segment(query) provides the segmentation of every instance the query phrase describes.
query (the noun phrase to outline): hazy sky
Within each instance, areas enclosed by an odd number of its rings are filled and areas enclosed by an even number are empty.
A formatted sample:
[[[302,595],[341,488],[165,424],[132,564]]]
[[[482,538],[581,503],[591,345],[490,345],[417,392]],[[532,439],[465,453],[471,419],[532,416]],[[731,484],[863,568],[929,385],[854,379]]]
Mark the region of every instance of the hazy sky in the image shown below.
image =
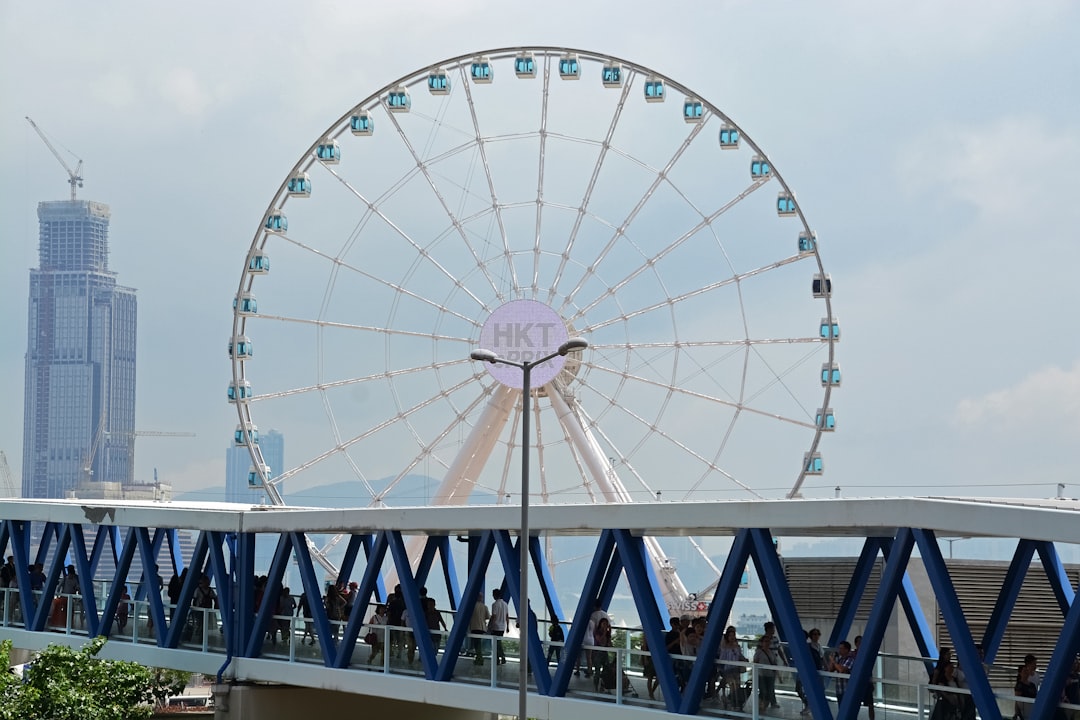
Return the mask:
[[[827,474],[808,480],[805,495],[831,496],[835,485],[847,496],[949,494],[1052,496],[1063,482],[1068,496],[1080,496],[1080,341],[1078,337],[1080,190],[1080,6],[1072,2],[773,2],[565,3],[425,2],[183,3],[102,2],[0,3],[0,169],[0,444],[20,478],[28,269],[37,265],[37,202],[66,198],[65,174],[23,118],[26,114],[85,161],[83,197],[112,207],[110,264],[122,283],[139,289],[138,428],[198,432],[197,439],[139,439],[137,474],[146,479],[155,467],[180,491],[223,484],[224,456],[236,415],[224,401],[232,300],[248,243],[270,199],[296,159],[334,119],[387,82],[452,55],[524,43],[578,47],[632,59],[698,90],[746,129],[783,171],[822,242],[822,254],[836,286],[834,308],[843,325],[844,386],[833,400],[841,427],[826,443]]]

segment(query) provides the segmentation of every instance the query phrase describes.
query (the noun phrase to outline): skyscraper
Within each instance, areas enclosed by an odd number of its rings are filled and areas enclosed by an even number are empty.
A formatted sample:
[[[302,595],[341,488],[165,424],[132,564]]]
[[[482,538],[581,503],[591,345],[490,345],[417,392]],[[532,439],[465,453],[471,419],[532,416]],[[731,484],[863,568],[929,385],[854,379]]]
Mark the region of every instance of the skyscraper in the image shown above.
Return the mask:
[[[106,204],[83,200],[39,202],[39,268],[30,270],[30,281],[24,405],[23,496],[30,498],[59,498],[83,484],[105,482],[126,484],[132,481],[135,416],[136,346],[137,303],[134,289],[117,285],[117,275],[108,269],[108,232],[110,213]]]
[[[226,502],[258,504],[267,496],[261,486],[250,487],[248,477],[253,464],[247,446],[231,446],[226,450]],[[265,463],[271,468],[271,475],[277,475],[284,470],[284,434],[274,430],[259,433],[259,443]],[[278,490],[284,497],[285,491],[283,485],[278,485]]]

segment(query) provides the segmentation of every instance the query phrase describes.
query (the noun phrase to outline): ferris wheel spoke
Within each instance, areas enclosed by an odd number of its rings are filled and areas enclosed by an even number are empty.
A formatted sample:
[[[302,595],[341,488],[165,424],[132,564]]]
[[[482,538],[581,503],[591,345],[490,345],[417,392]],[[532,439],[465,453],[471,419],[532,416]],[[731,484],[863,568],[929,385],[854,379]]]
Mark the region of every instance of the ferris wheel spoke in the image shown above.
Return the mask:
[[[462,81],[475,134],[490,195],[491,202],[498,227],[499,234],[507,264],[507,269],[511,277],[512,289],[515,295],[520,291],[520,285],[511,258],[508,235],[500,207],[496,188],[486,150],[484,137],[479,125],[476,108],[472,94],[469,79],[463,66],[461,70]],[[501,302],[502,295],[498,294]]]
[[[327,169],[350,192],[365,205],[401,238],[409,244],[418,257],[423,259],[429,263],[449,280],[457,286],[481,308],[485,307],[483,301],[472,291],[462,285],[459,280],[431,255],[426,248],[421,247],[415,240],[384,213],[375,202],[370,200],[353,186],[344,178],[332,169]],[[414,171],[419,173],[419,168]]]
[[[575,315],[574,320],[582,316],[607,298],[612,296],[641,274],[650,269],[703,229],[710,226],[721,216],[759,188],[764,185],[764,181],[756,181],[732,199],[720,207],[652,256],[635,270],[609,287],[589,304],[579,309]],[[705,292],[762,272],[766,269],[773,269],[787,263],[782,261],[763,268],[758,268],[691,293],[687,293],[684,298],[697,296]],[[610,243],[598,256],[596,263],[598,265],[612,248]],[[791,262],[801,259],[801,256],[796,255],[786,261]],[[626,229],[625,223],[620,233]],[[668,304],[666,300],[663,304]]]
[[[614,112],[595,164],[580,206],[577,211],[573,227],[570,232],[566,247],[556,271],[548,293],[548,304],[552,302],[569,258],[573,251],[580,228],[585,217],[602,168],[631,89],[635,75],[631,70],[625,80],[621,95]]]
[[[448,397],[454,392],[477,380],[478,376],[473,375],[427,399],[418,403],[388,419],[378,423],[365,431],[339,443],[334,447],[316,456],[310,460],[281,474],[276,479],[281,482],[322,462],[336,454],[343,451],[359,442],[369,438],[393,424],[432,405],[441,400]]]
[[[331,263],[338,268],[345,269],[367,280],[379,285],[396,293],[407,296],[438,310],[454,316],[472,325],[477,325],[476,318],[472,318],[446,307],[441,303],[425,297],[399,284],[393,283],[346,262],[337,257],[333,257],[319,250],[288,235],[279,235],[282,239],[297,247]],[[328,298],[324,298],[322,309],[324,312],[328,306]],[[326,293],[327,297],[332,293]]]
[[[621,376],[630,381],[668,391],[675,395],[714,403],[740,411],[770,418],[778,421],[812,429],[817,427],[811,422],[798,420],[780,414],[767,412],[748,405],[744,402],[738,402],[716,396],[698,392],[674,384],[670,385],[637,375],[627,373],[600,365],[589,363],[589,367],[595,371]]]
[[[539,291],[539,281],[541,250],[541,238],[544,192],[544,174],[546,158],[548,107],[550,88],[550,59],[546,59],[544,67],[541,116],[539,139],[538,177],[537,181],[535,226],[533,252],[533,267],[531,289],[531,297],[535,299]]]
[[[812,417],[811,412],[799,402],[797,395],[784,382],[784,378],[789,375],[810,359],[816,355],[819,348],[814,349],[805,354],[782,372],[778,372],[772,368],[767,359],[755,348],[753,350],[760,361],[773,375],[772,381],[747,398],[747,402],[751,402],[776,384],[780,384],[792,400],[799,404],[807,416]]]
[[[514,412],[509,421],[510,425],[504,452],[497,475],[498,479],[498,485],[492,489],[496,496],[496,504],[502,504],[509,496],[509,484],[513,469],[513,456],[516,440],[520,434],[520,394],[518,394],[514,407]]]
[[[718,473],[748,492],[760,498],[761,496],[749,486],[715,463],[675,438],[669,433],[655,426],[655,422],[650,421],[627,407],[625,403],[620,403],[608,396],[594,385],[586,383],[587,386],[605,400],[610,403],[612,407],[650,431],[654,435],[662,439],[690,457],[702,464],[708,471]]]
[[[594,325],[586,326],[583,331],[594,331],[639,316],[664,308],[668,308],[693,298],[701,296],[730,285],[738,283],[767,271],[776,269],[803,259],[799,256],[792,256],[767,265],[759,267],[701,287],[628,312],[616,317],[608,318]],[[589,307],[596,306],[603,298],[612,294],[610,288],[598,298],[591,303]],[[579,317],[583,311],[579,311],[574,317]]]
[[[253,404],[311,392],[328,390],[375,381],[389,380],[400,377],[430,372],[437,369],[463,364],[467,360],[451,360],[411,367],[389,370],[364,376],[320,383],[275,392],[261,393],[247,398],[245,402]]]
[[[435,449],[456,429],[460,428],[467,422],[470,415],[483,401],[491,395],[491,387],[481,393],[461,411],[456,414],[442,431],[437,434],[430,442],[426,442],[414,431],[413,436],[421,448],[415,458],[403,468],[401,472],[393,478],[387,486],[376,498],[380,502],[413,470],[425,459],[432,458],[446,469],[450,469],[448,465],[441,460]],[[437,490],[436,498],[440,497]],[[461,497],[462,502],[465,497]]]
[[[597,350],[617,350],[626,351],[648,349],[676,349],[755,346],[760,345],[822,344],[826,342],[823,338],[810,336],[809,337],[770,338],[719,340],[696,340],[672,342],[614,343],[590,343],[590,349]]]
[[[619,445],[603,430],[603,427],[597,424],[591,424],[595,431],[604,441],[608,446],[614,449],[616,453],[615,458],[617,459],[620,466],[627,468],[628,472],[632,475],[640,486],[649,494],[650,498],[655,497],[655,491],[642,475],[638,472],[629,458],[629,455],[621,449]],[[622,483],[621,475],[617,472],[614,461],[612,463],[612,473],[614,480],[621,485]]]
[[[594,488],[595,485],[586,469],[581,455],[572,441],[568,429],[564,424],[560,422],[560,426],[563,439],[570,451],[570,456],[577,472],[578,476],[582,478],[582,485],[589,502],[595,504],[598,500],[596,492]],[[549,491],[549,496],[554,494],[559,494],[558,491],[553,493]],[[564,493],[567,491],[560,491]]]
[[[497,285],[489,273],[486,265],[477,254],[475,249],[469,240],[461,221],[450,207],[441,191],[436,184],[432,175],[430,163],[421,159],[415,148],[402,128],[395,114],[387,110],[386,113],[389,117],[401,140],[417,165],[446,215],[472,257],[474,262],[481,272],[493,291],[497,294]],[[467,144],[471,147],[478,141],[472,140]]]
[[[402,330],[378,326],[353,324],[316,319],[302,318],[265,314],[259,314],[260,319],[311,325],[323,328],[331,328],[355,330],[374,333],[386,336],[397,336],[421,338],[467,344],[470,340],[459,336],[443,335],[414,331]]]
[[[706,122],[694,124],[691,130],[664,167],[657,174],[654,180],[606,244],[597,255],[597,259],[590,266],[590,272],[584,273],[572,290],[565,296],[561,310],[569,306],[586,281],[595,271],[596,267],[604,257],[606,257],[618,240],[623,237],[626,230],[653,196],[657,188],[664,182],[667,175],[686,151],[703,128]]]

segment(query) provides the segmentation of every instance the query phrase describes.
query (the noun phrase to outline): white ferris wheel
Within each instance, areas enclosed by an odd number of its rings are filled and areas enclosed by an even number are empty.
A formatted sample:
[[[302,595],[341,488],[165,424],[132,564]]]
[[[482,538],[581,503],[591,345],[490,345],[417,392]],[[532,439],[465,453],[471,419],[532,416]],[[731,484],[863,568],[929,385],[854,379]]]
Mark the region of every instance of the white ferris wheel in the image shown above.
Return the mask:
[[[841,377],[835,354],[840,332],[816,238],[790,188],[761,148],[715,105],[669,78],[629,61],[567,48],[535,47],[496,50],[451,58],[400,78],[360,101],[306,147],[270,202],[246,255],[234,306],[229,397],[239,414],[236,443],[247,445],[253,460],[248,482],[282,505],[282,492],[346,481],[357,506],[518,502],[521,460],[521,372],[469,359],[482,346],[510,359],[538,358],[573,336],[589,345],[534,373],[531,411],[532,503],[588,503],[796,496],[807,476],[823,472],[819,442],[836,425],[829,400]],[[270,467],[258,442],[258,428],[279,428],[288,440],[286,466]]]

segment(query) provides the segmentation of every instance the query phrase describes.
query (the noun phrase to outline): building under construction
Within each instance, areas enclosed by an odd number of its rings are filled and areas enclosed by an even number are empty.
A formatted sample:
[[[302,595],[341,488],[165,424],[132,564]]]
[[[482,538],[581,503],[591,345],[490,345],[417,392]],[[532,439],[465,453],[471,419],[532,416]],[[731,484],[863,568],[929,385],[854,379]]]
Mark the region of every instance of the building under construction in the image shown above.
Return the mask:
[[[106,204],[74,199],[39,203],[39,267],[30,271],[28,332],[26,360],[22,494],[28,498],[63,498],[71,491],[101,483],[131,484],[133,476],[133,447],[135,435],[136,344],[137,303],[134,289],[120,286],[108,266],[109,209]]]

